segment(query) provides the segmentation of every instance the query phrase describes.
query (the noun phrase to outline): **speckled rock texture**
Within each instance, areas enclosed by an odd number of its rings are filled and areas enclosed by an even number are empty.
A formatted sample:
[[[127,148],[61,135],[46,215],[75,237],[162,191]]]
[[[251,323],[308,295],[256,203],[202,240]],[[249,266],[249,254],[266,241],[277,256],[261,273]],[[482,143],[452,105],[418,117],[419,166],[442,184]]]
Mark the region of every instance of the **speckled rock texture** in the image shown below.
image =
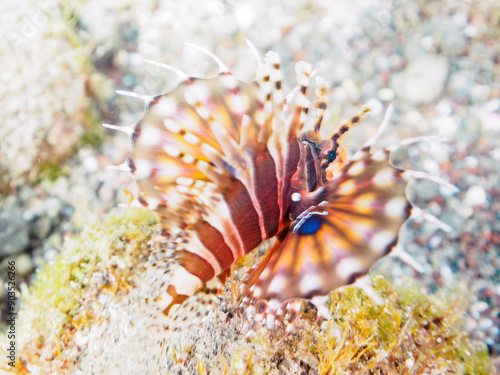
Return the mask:
[[[28,0],[22,0],[15,3],[9,2],[2,2],[0,10],[2,17],[2,41],[0,45],[0,101],[2,109],[0,128],[0,192],[4,194],[19,188],[24,182],[35,182],[44,166],[59,163],[72,154],[91,125],[93,90],[99,87],[101,100],[111,93],[110,87],[100,83],[101,77],[92,74],[91,53],[93,47],[92,38],[82,32],[76,27],[78,22],[77,4],[65,5],[55,0],[41,2]]]

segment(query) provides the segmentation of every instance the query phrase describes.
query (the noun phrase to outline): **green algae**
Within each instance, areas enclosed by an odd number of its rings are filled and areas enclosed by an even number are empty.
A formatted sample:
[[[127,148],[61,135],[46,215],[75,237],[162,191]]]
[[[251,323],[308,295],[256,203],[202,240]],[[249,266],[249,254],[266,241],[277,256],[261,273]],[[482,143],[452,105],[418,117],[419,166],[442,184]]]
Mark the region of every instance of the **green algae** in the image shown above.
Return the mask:
[[[103,218],[92,225],[86,226],[80,234],[65,241],[63,251],[38,271],[32,285],[20,294],[21,306],[19,313],[19,343],[22,348],[18,370],[21,374],[25,364],[33,363],[43,359],[52,360],[70,345],[74,333],[88,325],[95,324],[99,319],[100,306],[94,297],[101,292],[116,298],[129,288],[133,287],[130,280],[133,280],[134,267],[144,250],[157,222],[156,216],[146,209],[127,209],[119,216],[111,215]],[[0,341],[5,342],[7,338],[2,334]]]
[[[342,374],[349,371],[357,373],[372,374],[420,374],[431,369],[439,370],[443,374],[491,374],[493,369],[489,359],[486,347],[470,341],[462,329],[462,318],[467,303],[458,297],[458,293],[445,293],[428,294],[423,292],[414,280],[405,279],[402,286],[396,287],[387,279],[376,275],[372,280],[373,287],[383,298],[383,305],[377,305],[358,288],[349,288],[342,294],[333,294],[330,302],[334,317],[327,323],[336,325],[342,333],[341,339],[333,338],[328,335],[321,336],[319,373],[324,374]]]
[[[56,180],[60,177],[69,175],[69,167],[62,164],[58,162],[47,161],[40,164],[38,167],[37,175],[34,182],[36,185],[45,180],[52,182]]]

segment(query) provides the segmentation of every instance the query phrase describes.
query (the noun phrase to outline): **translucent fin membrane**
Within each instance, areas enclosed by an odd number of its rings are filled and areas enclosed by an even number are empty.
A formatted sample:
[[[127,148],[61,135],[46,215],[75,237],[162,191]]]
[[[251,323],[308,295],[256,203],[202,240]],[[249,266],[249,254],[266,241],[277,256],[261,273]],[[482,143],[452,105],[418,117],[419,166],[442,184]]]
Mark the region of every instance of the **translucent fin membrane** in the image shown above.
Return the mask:
[[[398,148],[434,138],[422,137],[405,140],[384,149],[376,149],[377,141],[388,128],[393,106],[389,107],[377,132],[348,160],[341,141],[353,126],[358,126],[369,109],[365,108],[342,124],[329,137],[321,138],[320,131],[327,113],[328,85],[307,62],[299,61],[295,67],[297,85],[289,94],[283,92],[281,62],[278,54],[269,51],[263,58],[251,43],[246,41],[257,62],[256,79],[249,84],[238,81],[218,57],[203,48],[192,45],[213,60],[218,66],[218,75],[209,79],[192,77],[178,69],[162,63],[147,61],[178,75],[177,87],[164,95],[149,96],[120,91],[119,94],[141,99],[146,106],[139,121],[127,127],[103,126],[129,134],[132,150],[126,161],[115,169],[131,173],[138,185],[138,193],[133,202],[156,212],[160,218],[162,245],[151,252],[163,257],[151,266],[160,276],[152,283],[157,297],[150,300],[162,329],[183,328],[200,321],[216,302],[229,268],[246,254],[275,237],[275,242],[241,280],[241,301],[249,316],[244,328],[250,336],[257,325],[283,329],[282,341],[292,331],[304,301],[310,301],[318,309],[318,317],[328,317],[327,301],[330,293],[350,285],[361,288],[377,303],[383,302],[369,285],[367,276],[375,263],[388,254],[397,256],[421,272],[422,268],[397,244],[400,229],[408,219],[428,220],[449,232],[452,227],[417,207],[413,207],[406,194],[407,182],[413,179],[426,178],[455,193],[458,189],[441,178],[423,172],[404,170],[393,165],[391,154]],[[311,94],[309,84],[315,76],[316,95]]]

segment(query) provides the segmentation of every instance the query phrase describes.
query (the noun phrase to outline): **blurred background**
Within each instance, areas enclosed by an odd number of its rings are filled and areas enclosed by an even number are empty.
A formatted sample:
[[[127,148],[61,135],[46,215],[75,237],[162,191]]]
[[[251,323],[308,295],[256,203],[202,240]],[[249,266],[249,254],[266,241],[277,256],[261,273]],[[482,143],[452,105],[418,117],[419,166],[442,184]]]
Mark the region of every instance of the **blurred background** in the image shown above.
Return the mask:
[[[411,200],[452,227],[447,234],[431,223],[411,222],[404,233],[407,250],[424,266],[425,274],[418,275],[398,261],[389,259],[378,266],[378,271],[396,277],[410,273],[430,290],[464,281],[471,290],[466,327],[473,337],[485,343],[494,358],[500,353],[500,181],[500,6],[497,1],[451,0],[433,1],[261,0],[249,1],[99,0],[20,0],[0,3],[0,255],[3,285],[7,260],[16,260],[18,281],[29,284],[36,275],[36,269],[51,261],[61,250],[64,241],[127,199],[122,189],[130,183],[129,177],[104,167],[123,163],[130,147],[124,134],[103,129],[102,122],[125,126],[140,117],[143,103],[115,94],[114,89],[149,94],[167,93],[175,78],[171,73],[144,62],[149,59],[167,63],[189,74],[205,77],[215,74],[216,66],[206,55],[184,43],[200,45],[218,55],[241,81],[252,81],[257,64],[244,40],[249,39],[263,55],[268,50],[279,52],[283,63],[285,92],[295,87],[294,63],[303,59],[312,64],[331,86],[325,133],[366,105],[373,109],[362,128],[355,131],[350,142],[359,145],[379,124],[389,103],[395,105],[395,114],[380,144],[385,147],[411,136],[432,135],[441,142],[425,142],[403,150],[397,161],[403,166],[441,176],[458,186],[461,192],[451,197],[430,182],[412,183]]]

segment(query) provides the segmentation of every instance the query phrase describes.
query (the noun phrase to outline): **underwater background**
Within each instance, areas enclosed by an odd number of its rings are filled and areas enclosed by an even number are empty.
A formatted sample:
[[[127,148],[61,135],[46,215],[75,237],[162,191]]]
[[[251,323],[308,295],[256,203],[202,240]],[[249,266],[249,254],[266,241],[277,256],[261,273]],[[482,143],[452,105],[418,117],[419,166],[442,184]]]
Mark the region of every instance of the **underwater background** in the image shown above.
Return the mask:
[[[0,371],[23,373],[297,373],[311,374],[348,373],[443,373],[494,374],[500,369],[500,5],[495,1],[336,1],[150,0],[79,1],[75,0],[20,1],[0,3],[0,253],[2,346]],[[128,200],[127,189],[134,190],[128,174],[106,168],[124,162],[130,146],[125,135],[102,128],[102,123],[128,125],[140,117],[143,103],[115,94],[116,89],[151,95],[167,92],[175,78],[166,71],[144,62],[144,58],[166,63],[193,75],[207,77],[217,72],[212,61],[186,43],[196,44],[213,52],[244,82],[254,79],[256,64],[244,39],[250,40],[263,55],[268,49],[281,54],[285,93],[294,85],[294,63],[303,59],[312,64],[330,85],[330,101],[324,123],[332,128],[367,105],[372,111],[346,142],[359,147],[376,129],[390,103],[396,110],[380,143],[384,147],[409,137],[433,135],[437,140],[408,146],[397,158],[400,165],[443,177],[461,190],[453,196],[427,180],[410,184],[410,200],[448,225],[447,230],[426,221],[413,221],[400,234],[406,249],[425,270],[419,274],[396,258],[385,257],[371,272],[374,285],[387,302],[381,309],[355,291],[347,292],[333,320],[317,324],[306,316],[288,342],[276,346],[263,327],[249,342],[239,333],[243,313],[232,306],[230,292],[211,313],[209,323],[193,332],[171,333],[161,347],[147,335],[148,315],[139,301],[147,297],[149,286],[137,270],[145,263],[142,255],[153,237],[157,219],[149,212],[117,207]],[[9,261],[15,263],[17,310],[15,368],[8,365]],[[226,321],[229,311],[234,321]]]

